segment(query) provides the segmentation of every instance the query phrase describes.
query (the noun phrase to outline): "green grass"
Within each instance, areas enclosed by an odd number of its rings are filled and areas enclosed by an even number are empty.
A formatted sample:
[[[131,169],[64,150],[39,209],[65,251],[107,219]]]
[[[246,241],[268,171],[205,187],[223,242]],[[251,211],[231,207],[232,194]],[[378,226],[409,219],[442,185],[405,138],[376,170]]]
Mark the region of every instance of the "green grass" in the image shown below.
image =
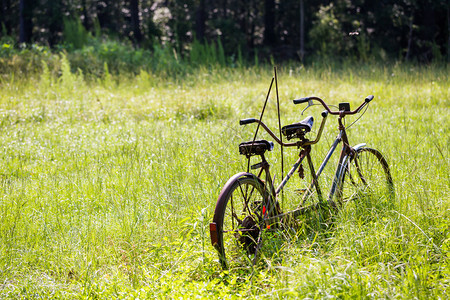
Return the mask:
[[[447,298],[450,284],[450,256],[449,137],[450,119],[449,84],[447,66],[379,65],[300,66],[292,64],[278,69],[283,126],[298,121],[301,107],[292,105],[291,99],[315,94],[330,103],[349,101],[353,108],[369,94],[376,95],[367,112],[349,131],[352,144],[363,142],[382,151],[391,166],[397,197],[393,205],[372,209],[349,206],[338,215],[334,226],[288,236],[285,242],[278,243],[274,256],[264,258],[264,266],[253,270],[222,272],[209,239],[209,226],[220,189],[231,175],[246,168],[246,160],[238,154],[237,144],[252,137],[255,126],[239,127],[238,119],[258,116],[272,75],[270,68],[230,69],[200,69],[194,74],[175,79],[143,72],[136,76],[85,78],[81,73],[73,74],[64,60],[58,78],[45,69],[41,74],[28,77],[5,75],[0,79],[0,298],[193,298],[290,298]],[[337,121],[330,117],[315,161],[319,162],[336,133]],[[272,95],[264,120],[273,130],[277,128],[275,100]],[[277,146],[268,157],[278,171],[279,151]],[[294,150],[286,152],[287,168],[299,153]],[[314,106],[308,113],[318,116],[321,109]],[[323,179],[329,179],[333,171],[331,166]],[[302,184],[297,177],[292,185]]]

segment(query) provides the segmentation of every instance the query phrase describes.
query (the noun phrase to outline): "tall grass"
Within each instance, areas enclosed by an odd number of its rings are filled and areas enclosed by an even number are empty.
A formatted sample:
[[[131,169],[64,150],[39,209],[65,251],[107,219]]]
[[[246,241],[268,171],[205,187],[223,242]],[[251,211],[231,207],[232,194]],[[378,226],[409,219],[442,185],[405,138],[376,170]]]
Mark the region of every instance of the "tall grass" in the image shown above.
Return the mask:
[[[41,74],[27,77],[10,75],[1,77],[0,90],[0,180],[0,294],[2,298],[155,298],[189,298],[194,296],[220,298],[298,298],[444,298],[449,288],[450,211],[448,166],[449,88],[447,69],[441,66],[389,65],[326,65],[306,67],[294,64],[279,68],[279,82],[283,125],[299,121],[301,108],[288,101],[301,96],[316,95],[333,104],[347,100],[354,108],[368,93],[376,96],[368,111],[349,131],[351,143],[364,142],[381,150],[391,166],[396,188],[396,201],[390,206],[366,210],[364,204],[345,207],[336,218],[334,226],[295,233],[283,233],[287,238],[274,246],[273,256],[263,258],[263,267],[245,271],[222,272],[209,239],[208,227],[220,189],[231,175],[246,168],[246,160],[238,155],[237,144],[252,137],[254,126],[238,127],[239,118],[258,117],[271,75],[271,68],[232,68],[212,69],[201,67],[195,73],[176,78],[142,70],[135,76],[115,76],[103,65],[102,76],[94,80],[80,71],[74,71],[66,56],[60,56],[58,67],[43,63]],[[330,117],[315,161],[319,161],[336,132],[336,122]],[[264,120],[273,128],[277,126],[275,103],[272,95]],[[278,171],[279,156],[277,147],[268,157]],[[298,153],[287,153],[287,160],[292,163]],[[308,113],[318,116],[321,110],[314,106]],[[300,186],[303,182],[297,178],[292,182]]]

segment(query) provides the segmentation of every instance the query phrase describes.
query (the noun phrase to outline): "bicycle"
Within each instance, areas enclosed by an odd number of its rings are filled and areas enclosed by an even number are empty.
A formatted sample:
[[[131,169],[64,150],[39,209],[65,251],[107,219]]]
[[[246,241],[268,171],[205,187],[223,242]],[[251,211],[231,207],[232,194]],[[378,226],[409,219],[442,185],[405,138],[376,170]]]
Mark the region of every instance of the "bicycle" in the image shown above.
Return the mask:
[[[247,171],[236,174],[229,179],[220,192],[215,209],[213,220],[210,224],[211,242],[218,252],[221,266],[226,269],[240,266],[247,263],[255,264],[261,247],[264,234],[281,228],[292,220],[312,210],[317,210],[326,205],[332,210],[336,210],[348,201],[370,197],[379,201],[393,200],[394,196],[394,185],[387,161],[378,150],[367,147],[365,143],[350,146],[343,121],[346,116],[360,113],[365,106],[366,108],[360,117],[364,114],[374,97],[370,94],[356,110],[351,111],[349,103],[340,103],[337,111],[333,111],[323,100],[317,97],[309,97],[293,100],[294,104],[309,103],[302,113],[312,105],[321,105],[326,109],[321,113],[322,121],[315,139],[311,141],[307,137],[313,126],[314,119],[310,116],[299,122],[285,126],[280,131],[289,140],[296,141],[285,143],[279,138],[260,120],[253,118],[240,120],[240,125],[257,123],[279,144],[285,147],[297,147],[300,151],[298,160],[276,188],[270,173],[270,165],[263,154],[273,149],[273,142],[265,140],[256,140],[244,142],[239,145],[240,154],[245,155],[249,161]],[[312,179],[307,189],[302,191],[303,195],[297,208],[282,213],[278,199],[281,192],[306,157]],[[320,140],[328,115],[338,116],[339,132],[316,173],[311,156],[311,148]],[[338,165],[326,201],[319,184],[319,178],[331,157],[340,143],[342,144]],[[249,173],[250,157],[260,156],[260,162],[250,166],[252,170],[260,170],[257,174]],[[319,202],[306,206],[305,204],[313,193]]]

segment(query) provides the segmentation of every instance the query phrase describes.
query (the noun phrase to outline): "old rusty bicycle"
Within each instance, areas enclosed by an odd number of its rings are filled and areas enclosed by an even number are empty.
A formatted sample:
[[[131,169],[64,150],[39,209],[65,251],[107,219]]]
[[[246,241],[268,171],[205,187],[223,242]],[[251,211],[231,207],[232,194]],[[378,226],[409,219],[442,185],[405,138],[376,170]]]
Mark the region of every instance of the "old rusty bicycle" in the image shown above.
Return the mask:
[[[218,253],[221,266],[225,269],[240,267],[246,264],[254,264],[265,238],[269,236],[268,233],[278,230],[291,221],[311,210],[322,209],[325,205],[331,211],[337,210],[348,201],[370,197],[376,201],[391,201],[394,196],[394,187],[388,163],[379,150],[367,147],[365,143],[350,146],[344,120],[346,116],[364,112],[375,96],[369,95],[358,108],[352,111],[348,103],[340,103],[337,110],[333,110],[319,97],[309,97],[293,100],[294,104],[308,103],[306,109],[313,105],[322,105],[325,109],[321,114],[322,120],[314,141],[307,138],[313,126],[314,119],[310,116],[299,122],[283,127],[281,131],[289,142],[284,142],[260,120],[253,118],[240,120],[240,125],[256,123],[266,131],[276,142],[284,147],[298,148],[299,158],[278,186],[274,186],[274,180],[271,176],[269,163],[265,157],[265,153],[273,149],[273,142],[265,140],[256,140],[240,143],[239,148],[240,153],[249,159],[253,157],[259,157],[259,162],[250,166],[252,170],[260,170],[253,173],[248,171],[236,174],[230,178],[220,192],[216,205],[213,220],[210,224],[210,234],[212,243]],[[280,208],[279,197],[282,190],[305,159],[312,179],[307,188],[303,190],[301,199],[295,208],[284,212]],[[339,132],[322,162],[316,172],[311,155],[313,146],[320,141],[324,126],[329,115],[337,116]],[[327,197],[323,192],[319,183],[320,176],[339,144],[343,144],[338,163]],[[313,194],[318,203],[305,205]]]

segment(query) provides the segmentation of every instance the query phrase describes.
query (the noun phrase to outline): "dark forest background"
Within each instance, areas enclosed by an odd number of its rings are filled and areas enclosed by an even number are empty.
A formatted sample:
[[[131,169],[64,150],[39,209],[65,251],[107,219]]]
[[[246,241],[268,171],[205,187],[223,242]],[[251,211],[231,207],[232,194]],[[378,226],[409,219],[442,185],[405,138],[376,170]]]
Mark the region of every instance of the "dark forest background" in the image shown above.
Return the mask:
[[[449,44],[449,0],[338,0],[334,1],[316,0],[250,0],[246,1],[230,0],[117,0],[92,1],[87,0],[1,0],[0,14],[2,47],[0,55],[4,57],[28,49],[50,49],[53,53],[63,50],[67,53],[78,53],[78,57],[70,57],[75,63],[92,56],[109,56],[102,52],[110,52],[110,63],[119,58],[139,65],[146,56],[161,59],[169,55],[179,60],[186,60],[192,64],[210,61],[226,64],[275,60],[299,60],[303,62],[313,61],[319,58],[354,58],[358,60],[409,60],[424,63],[435,61],[448,61],[450,49]]]

